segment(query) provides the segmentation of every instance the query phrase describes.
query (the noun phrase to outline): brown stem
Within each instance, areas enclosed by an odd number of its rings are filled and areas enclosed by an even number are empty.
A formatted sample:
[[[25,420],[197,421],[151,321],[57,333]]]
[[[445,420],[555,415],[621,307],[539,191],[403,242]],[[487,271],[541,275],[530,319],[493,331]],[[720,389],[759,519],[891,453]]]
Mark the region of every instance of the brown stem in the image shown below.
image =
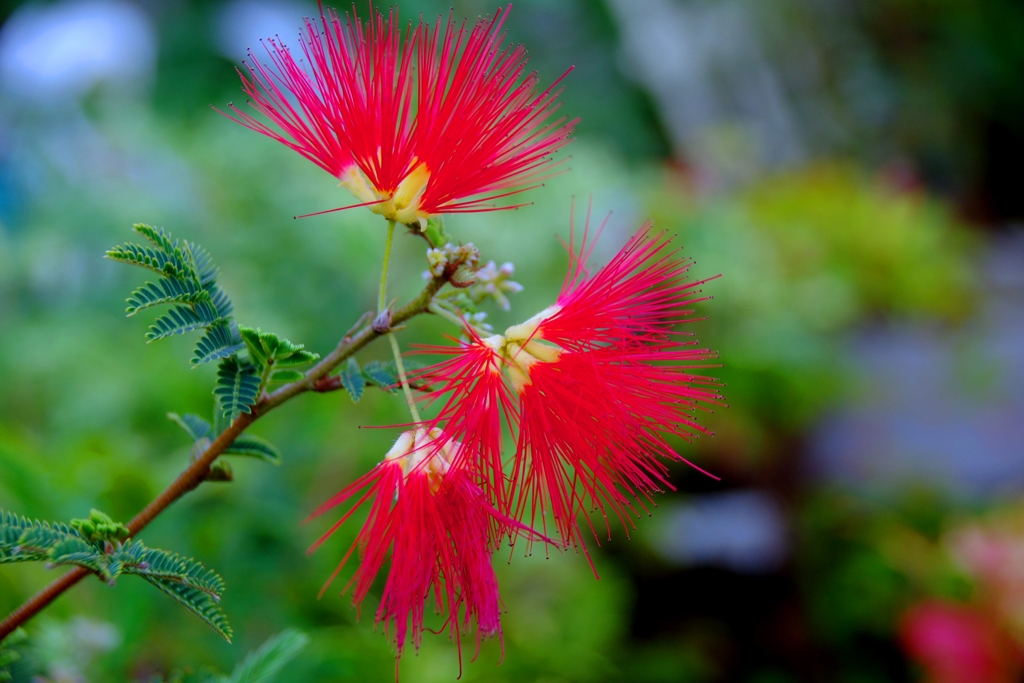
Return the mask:
[[[284,386],[260,399],[251,413],[242,413],[213,441],[200,458],[191,463],[164,491],[133,518],[127,525],[132,537],[136,535],[174,502],[203,482],[214,461],[257,419],[292,398],[308,391],[316,391],[318,384],[335,368],[375,339],[388,333],[376,331],[369,325],[356,332],[347,333],[332,352],[306,373],[302,379]],[[76,567],[53,582],[28,601],[20,606],[0,623],[0,641],[89,574],[88,570]],[[392,328],[426,311],[433,297],[446,283],[445,277],[432,279],[417,297],[395,312],[392,317]]]
[[[87,576],[90,572],[82,567],[76,567],[50,584],[6,617],[0,624],[0,643],[23,623],[50,604],[53,600]]]

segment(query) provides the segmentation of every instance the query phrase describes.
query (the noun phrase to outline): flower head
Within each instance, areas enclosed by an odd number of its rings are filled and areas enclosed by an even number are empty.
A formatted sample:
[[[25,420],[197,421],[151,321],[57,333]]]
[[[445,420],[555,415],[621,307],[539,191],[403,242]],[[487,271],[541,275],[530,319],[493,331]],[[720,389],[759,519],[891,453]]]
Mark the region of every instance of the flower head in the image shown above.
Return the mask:
[[[576,121],[548,120],[558,107],[556,84],[541,90],[536,74],[527,74],[524,47],[503,47],[505,10],[478,21],[471,30],[449,18],[445,25],[420,23],[403,31],[393,10],[387,17],[377,12],[365,25],[357,18],[344,23],[335,12],[321,8],[319,20],[308,19],[300,42],[305,64],[282,43],[272,39],[265,42],[269,64],[251,56],[241,82],[254,107],[270,120],[271,126],[232,106],[235,120],[290,147],[336,177],[356,198],[390,220],[412,225],[436,214],[492,210],[491,200],[524,191],[552,170],[551,155],[564,145]]]
[[[353,587],[353,600],[358,605],[367,597],[376,576],[391,559],[376,619],[392,637],[400,657],[411,630],[412,641],[418,649],[423,632],[426,604],[432,593],[436,611],[446,616],[448,630],[455,641],[475,623],[478,638],[500,633],[498,585],[490,560],[498,540],[512,527],[522,526],[502,515],[490,504],[463,464],[469,460],[458,457],[463,445],[443,435],[440,429],[420,429],[403,432],[381,463],[318,508],[313,517],[355,499],[354,503],[311,549],[321,546],[364,502],[370,505],[368,519],[324,589],[332,582],[358,547],[361,563],[346,588]]]
[[[692,305],[699,300],[699,282],[685,279],[690,263],[669,248],[668,241],[645,226],[606,266],[592,275],[584,268],[592,248],[585,235],[578,249],[570,242],[570,268],[557,303],[501,335],[483,336],[467,328],[468,341],[446,352],[451,358],[423,372],[441,391],[451,392],[440,418],[460,425],[463,432],[489,435],[476,449],[483,471],[504,500],[503,511],[518,516],[529,510],[531,524],[552,522],[565,544],[583,544],[576,519],[591,507],[618,518],[628,530],[632,516],[650,495],[669,486],[665,461],[683,461],[667,441],[669,435],[688,439],[706,430],[697,423],[695,412],[720,399],[709,378],[693,372],[714,355],[674,328],[692,320]],[[497,451],[501,440],[493,435],[501,408],[510,427],[518,428],[517,452],[508,484]]]

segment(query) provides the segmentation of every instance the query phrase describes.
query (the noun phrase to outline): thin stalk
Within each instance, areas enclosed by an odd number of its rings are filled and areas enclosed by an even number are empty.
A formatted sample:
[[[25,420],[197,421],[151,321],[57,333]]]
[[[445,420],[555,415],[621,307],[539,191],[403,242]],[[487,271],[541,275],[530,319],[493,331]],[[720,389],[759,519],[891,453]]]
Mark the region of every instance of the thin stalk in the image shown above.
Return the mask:
[[[225,431],[214,440],[202,455],[177,477],[174,482],[127,524],[133,538],[173,503],[200,484],[206,477],[213,462],[255,421],[270,411],[298,395],[312,390],[317,382],[365,346],[383,335],[373,330],[372,325],[366,325],[357,332],[346,334],[335,349],[307,372],[302,379],[286,384],[270,394],[262,397],[253,408],[253,413],[241,413]],[[25,622],[91,573],[77,566],[54,581],[7,616],[0,624],[0,642]],[[431,279],[418,296],[396,311],[392,317],[392,324],[400,324],[426,311],[434,296],[446,283],[444,277]]]
[[[458,316],[452,311],[437,301],[436,300],[429,305],[428,310],[432,313],[441,317],[460,328],[464,327],[469,323]]]
[[[389,339],[406,402],[414,422],[418,424],[422,422],[420,415],[416,407],[413,395],[409,384],[397,338],[392,332],[388,334]]]
[[[415,423],[422,422],[416,407],[408,381],[397,339],[393,333],[389,333],[388,336],[408,408]],[[386,305],[389,268],[395,228],[395,220],[389,220],[381,274],[378,301],[378,314],[383,312]]]
[[[378,314],[384,311],[386,303],[389,268],[396,222],[389,219],[380,282],[378,300]]]

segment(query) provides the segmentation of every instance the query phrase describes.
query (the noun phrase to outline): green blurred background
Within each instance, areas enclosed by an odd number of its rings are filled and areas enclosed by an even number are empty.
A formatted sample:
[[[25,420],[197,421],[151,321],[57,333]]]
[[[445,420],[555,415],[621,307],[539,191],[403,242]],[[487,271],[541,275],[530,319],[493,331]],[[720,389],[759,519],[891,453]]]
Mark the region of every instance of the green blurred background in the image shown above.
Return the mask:
[[[522,0],[510,14],[509,40],[524,43],[545,84],[575,64],[562,96],[565,114],[582,117],[565,173],[530,194],[523,210],[452,217],[448,231],[479,246],[485,259],[514,262],[525,291],[490,319],[500,330],[551,303],[562,279],[571,200],[612,215],[594,260],[606,260],[647,218],[677,235],[702,279],[717,274],[693,330],[720,354],[729,407],[706,418],[717,436],[678,446],[683,455],[723,478],[717,482],[683,466],[672,469],[678,493],[662,497],[653,517],[595,550],[599,582],[579,555],[495,557],[506,605],[504,650],[490,641],[462,671],[462,681],[787,683],[796,681],[981,683],[1023,680],[1024,625],[1024,203],[1019,162],[1024,152],[1024,6],[1015,0],[776,0]],[[148,320],[123,318],[123,298],[145,276],[101,258],[105,249],[129,238],[132,222],[149,222],[205,245],[218,261],[240,323],[270,329],[323,354],[374,300],[384,221],[359,209],[294,221],[293,217],[350,202],[331,177],[285,148],[227,120],[208,108],[241,99],[235,68],[247,47],[274,33],[290,44],[315,3],[296,0],[64,0],[0,5],[0,509],[65,521],[96,507],[127,520],[166,485],[188,460],[188,442],[164,414],[211,411],[214,368],[188,369],[192,338],[143,344]],[[247,650],[289,626],[308,632],[313,640],[282,681],[391,681],[395,668],[389,642],[336,591],[315,597],[357,529],[350,524],[312,558],[304,551],[330,522],[301,523],[314,507],[378,461],[396,434],[371,427],[405,421],[400,400],[376,391],[354,406],[342,393],[300,397],[254,427],[286,453],[281,468],[236,460],[234,484],[206,484],[160,517],[141,537],[148,544],[194,555],[222,573],[237,644],[229,646],[184,610],[140,582],[85,582],[29,624],[20,681],[146,681],[174,670],[229,669]],[[444,637],[430,636],[400,664],[405,682],[453,681],[460,672],[455,649]],[[0,612],[7,613],[55,575],[37,564],[0,569]],[[416,292],[424,266],[422,241],[398,239],[393,293],[406,297]],[[402,343],[435,343],[445,328],[435,320],[416,319]],[[403,1],[404,18],[448,12],[447,1]],[[476,0],[456,0],[454,14],[474,17],[496,8]]]

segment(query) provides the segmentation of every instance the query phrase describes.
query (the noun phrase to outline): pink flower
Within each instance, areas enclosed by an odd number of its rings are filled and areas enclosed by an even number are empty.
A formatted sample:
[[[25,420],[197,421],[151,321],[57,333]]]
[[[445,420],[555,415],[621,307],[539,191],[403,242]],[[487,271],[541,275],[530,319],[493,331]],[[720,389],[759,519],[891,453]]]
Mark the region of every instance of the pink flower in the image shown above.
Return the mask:
[[[597,509],[604,515],[607,534],[611,531],[610,517],[617,517],[628,532],[632,517],[653,493],[670,487],[665,461],[684,461],[665,440],[670,434],[687,440],[706,430],[696,422],[695,412],[721,398],[709,385],[714,381],[692,371],[714,355],[674,329],[680,324],[693,321],[691,306],[698,301],[698,282],[685,279],[690,263],[668,247],[668,241],[645,225],[604,268],[591,275],[585,267],[593,246],[587,244],[586,233],[578,249],[570,242],[570,268],[556,304],[500,335],[484,337],[467,327],[468,342],[441,350],[451,358],[423,371],[423,376],[450,395],[438,419],[460,426],[460,432],[483,435],[471,453],[480,454],[479,470],[499,499],[499,509],[518,518],[529,509],[529,522],[546,534],[549,520],[566,545],[583,545],[577,520],[581,512]],[[508,482],[499,454],[501,437],[495,435],[503,411],[509,428],[518,432],[516,455]]]
[[[353,586],[353,601],[358,605],[367,597],[375,578],[390,560],[383,592],[375,618],[395,642],[399,658],[411,631],[413,645],[418,648],[423,634],[426,604],[432,592],[436,612],[445,615],[450,636],[461,646],[460,635],[476,625],[478,645],[481,637],[500,633],[500,599],[491,557],[499,539],[512,530],[529,533],[523,526],[497,512],[457,457],[463,447],[459,442],[443,437],[439,429],[404,431],[381,463],[315,510],[313,517],[353,500],[353,506],[310,548],[311,553],[323,543],[365,503],[371,501],[367,521],[325,586],[324,591],[341,571],[358,547],[361,561],[345,590]]]
[[[1006,635],[987,613],[974,607],[936,601],[917,604],[903,617],[900,629],[901,640],[909,655],[924,667],[928,683],[1007,683],[1018,680],[1020,671],[1019,658]]]
[[[242,74],[243,87],[253,106],[271,120],[272,126],[232,106],[235,120],[290,147],[338,178],[355,197],[389,219],[412,225],[436,214],[494,210],[489,201],[527,190],[552,169],[551,155],[565,144],[576,121],[547,121],[558,107],[556,85],[540,90],[536,74],[526,74],[526,52],[522,46],[504,48],[502,26],[508,10],[478,21],[471,31],[449,19],[445,26],[420,23],[403,31],[393,10],[386,19],[380,12],[364,25],[359,20],[343,23],[335,12],[321,8],[319,21],[308,20],[300,44],[306,66],[283,43],[267,40],[268,65],[251,56],[248,76]]]

